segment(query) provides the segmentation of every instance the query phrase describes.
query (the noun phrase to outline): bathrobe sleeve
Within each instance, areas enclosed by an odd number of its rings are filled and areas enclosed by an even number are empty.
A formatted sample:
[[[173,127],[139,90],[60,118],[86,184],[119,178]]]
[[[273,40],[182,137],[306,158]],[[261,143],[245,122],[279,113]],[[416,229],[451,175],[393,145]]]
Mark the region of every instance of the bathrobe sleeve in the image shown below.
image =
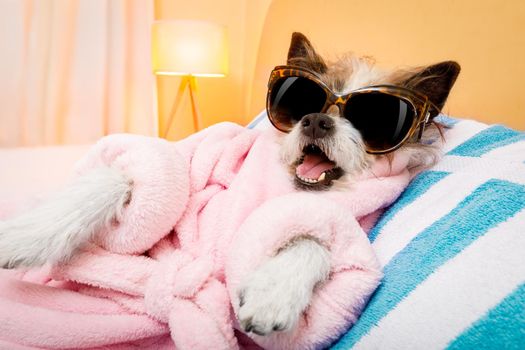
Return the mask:
[[[82,160],[77,165],[77,173],[80,175],[88,173],[92,169],[104,166],[110,167],[118,170],[126,176],[132,184],[132,193],[130,201],[124,209],[121,220],[108,232],[100,232],[96,238],[98,244],[105,249],[112,252],[122,254],[140,254],[149,249],[163,237],[169,233],[182,215],[187,203],[189,195],[189,167],[187,159],[177,149],[175,143],[171,143],[161,139],[135,135],[121,134],[116,134],[102,138],[96,143]]]
[[[78,164],[77,169],[78,174],[84,174],[97,167],[106,166],[120,170],[132,183],[132,193],[131,200],[124,211],[122,219],[110,232],[103,232],[97,236],[97,243],[108,251],[123,254],[142,254],[172,230],[186,210],[190,194],[202,190],[207,184],[214,171],[228,141],[246,129],[231,123],[220,123],[199,132],[181,141],[169,142],[163,139],[127,134],[118,134],[107,136],[98,141]]]
[[[310,305],[299,321],[299,325],[295,330],[283,333],[279,332],[265,337],[253,336],[260,346],[271,348],[315,348],[326,346],[354,323],[372,292],[375,290],[382,276],[380,267],[365,233],[353,215],[336,202],[322,194],[310,193],[292,193],[266,202],[251,214],[241,226],[233,244],[226,266],[227,285],[234,310],[238,311],[238,288],[244,279],[262,263],[273,256],[289,242],[299,237],[310,237],[320,243],[330,252],[331,268],[328,280],[316,288]]]
[[[325,348],[353,325],[382,278],[382,272],[366,233],[360,222],[372,225],[378,217],[377,213],[395,201],[409,183],[411,175],[408,169],[410,155],[399,152],[393,159],[378,158],[361,177],[346,185],[345,190],[340,189],[323,192],[295,192],[269,200],[260,206],[244,221],[234,239],[226,265],[226,282],[234,310],[238,312],[238,289],[243,280],[261,264],[272,257],[289,242],[300,237],[310,237],[324,246],[330,253],[330,274],[327,280],[316,287],[310,304],[300,319],[297,329],[287,332],[277,332],[267,337],[253,336],[254,340],[265,348]]]

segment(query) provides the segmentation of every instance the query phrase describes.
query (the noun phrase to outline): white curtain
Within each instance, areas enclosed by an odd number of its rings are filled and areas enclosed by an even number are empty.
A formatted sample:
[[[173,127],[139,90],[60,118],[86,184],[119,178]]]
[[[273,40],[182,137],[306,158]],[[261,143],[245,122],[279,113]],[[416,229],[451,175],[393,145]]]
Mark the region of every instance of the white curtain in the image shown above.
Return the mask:
[[[0,147],[76,143],[89,143],[108,133],[128,132],[155,135],[155,83],[150,66],[150,32],[153,19],[153,0],[0,0]]]

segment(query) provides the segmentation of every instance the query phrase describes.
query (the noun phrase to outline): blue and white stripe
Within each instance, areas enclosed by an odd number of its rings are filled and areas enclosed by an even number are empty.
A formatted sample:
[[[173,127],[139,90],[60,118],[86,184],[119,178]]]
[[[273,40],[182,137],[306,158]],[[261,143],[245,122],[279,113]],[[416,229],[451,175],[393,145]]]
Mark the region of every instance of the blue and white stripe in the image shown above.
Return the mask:
[[[252,129],[264,129],[271,125],[271,124],[268,118],[267,119],[267,114],[265,110],[264,110],[256,116],[247,126],[247,128]]]
[[[512,349],[525,348],[525,134],[499,126],[490,126],[470,121],[460,121],[446,134],[445,157],[435,168],[417,176],[397,202],[384,214],[369,235],[385,273],[384,281],[371,298],[367,307],[354,327],[335,344],[333,349]]]

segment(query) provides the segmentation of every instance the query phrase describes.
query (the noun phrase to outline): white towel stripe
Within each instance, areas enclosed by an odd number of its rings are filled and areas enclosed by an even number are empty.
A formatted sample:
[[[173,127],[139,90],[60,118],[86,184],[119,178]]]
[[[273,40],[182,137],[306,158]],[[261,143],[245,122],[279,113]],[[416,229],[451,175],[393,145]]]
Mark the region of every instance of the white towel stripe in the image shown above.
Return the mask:
[[[472,193],[472,191],[486,181],[487,177],[482,174],[473,175],[469,181],[465,182],[465,174],[451,174],[432,187],[425,193],[408,205],[396,215],[383,227],[382,232],[373,243],[377,256],[383,267],[416,236],[422,231],[433,223],[453,210],[464,198]]]
[[[525,141],[520,141],[501,147],[497,148],[483,155],[482,158],[498,158],[502,160],[510,161],[523,162],[525,161]]]
[[[441,349],[490,309],[496,305],[519,285],[525,281],[525,265],[523,252],[525,251],[525,236],[523,232],[523,223],[525,219],[525,209],[511,218],[492,229],[438,269],[401,302],[366,335],[356,344],[355,349],[397,349],[401,350],[418,349]]]
[[[481,174],[487,179],[492,178],[504,180],[521,184],[525,184],[525,164],[518,162],[510,162],[500,159],[475,157],[457,156],[447,155],[435,166],[431,170],[451,172],[460,174],[464,177],[466,173],[479,175]]]
[[[450,151],[470,138],[481,131],[488,128],[488,125],[471,120],[462,120],[446,131],[445,136],[445,142],[443,148],[443,154]]]

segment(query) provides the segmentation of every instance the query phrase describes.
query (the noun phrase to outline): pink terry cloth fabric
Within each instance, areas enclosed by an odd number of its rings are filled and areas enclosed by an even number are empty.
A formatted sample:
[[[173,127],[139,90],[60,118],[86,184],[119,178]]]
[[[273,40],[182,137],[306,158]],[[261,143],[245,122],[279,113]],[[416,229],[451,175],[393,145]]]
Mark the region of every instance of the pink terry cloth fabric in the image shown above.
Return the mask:
[[[182,349],[234,349],[259,346],[270,349],[307,349],[324,347],[334,341],[353,324],[381,279],[381,271],[365,232],[358,222],[368,229],[377,217],[377,213],[396,199],[409,182],[408,158],[398,153],[390,164],[386,159],[378,160],[371,169],[345,189],[316,192],[301,191],[294,187],[292,177],[279,158],[279,132],[250,130],[230,123],[222,123],[204,130],[184,140],[172,143],[160,139],[128,135],[113,135],[101,139],[78,165],[78,173],[83,174],[101,165],[119,169],[133,181],[132,198],[121,221],[110,230],[98,233],[96,239],[64,265],[27,271],[0,271],[0,348],[85,349],[173,348]],[[331,271],[328,280],[316,287],[311,303],[293,331],[275,333],[267,337],[241,334],[235,317],[238,307],[237,289],[244,278],[294,238],[306,235],[313,237],[330,251]]]

